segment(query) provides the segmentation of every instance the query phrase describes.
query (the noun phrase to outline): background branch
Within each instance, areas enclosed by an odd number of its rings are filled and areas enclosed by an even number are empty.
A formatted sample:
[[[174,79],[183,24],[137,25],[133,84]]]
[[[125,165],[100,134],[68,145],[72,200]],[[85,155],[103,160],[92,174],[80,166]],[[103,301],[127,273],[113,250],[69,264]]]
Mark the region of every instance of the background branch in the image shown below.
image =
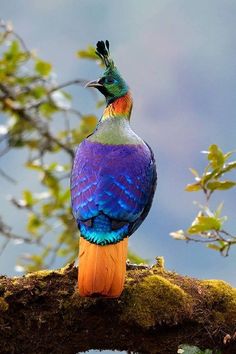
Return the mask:
[[[58,84],[52,64],[39,58],[34,51],[29,49],[21,36],[15,32],[10,22],[0,21],[0,60],[1,64],[0,97],[0,112],[2,118],[0,128],[0,158],[5,159],[10,152],[20,155],[24,157],[23,168],[33,171],[35,175],[35,180],[39,181],[31,191],[31,182],[27,189],[22,190],[21,196],[10,198],[12,205],[27,214],[27,219],[24,236],[16,236],[6,222],[0,224],[0,253],[5,250],[10,241],[36,245],[34,252],[22,254],[18,259],[16,269],[20,271],[33,271],[51,266],[59,256],[65,265],[76,257],[78,246],[78,229],[72,217],[69,187],[69,176],[74,155],[74,148],[95,129],[97,122],[96,115],[82,113],[79,108],[73,106],[73,98],[66,88],[72,85],[84,85],[88,80],[76,78]],[[0,168],[0,177],[11,183],[15,183],[15,179],[8,174],[6,168]],[[13,161],[17,169],[19,165],[16,157]],[[15,193],[13,187],[10,191],[11,195]]]

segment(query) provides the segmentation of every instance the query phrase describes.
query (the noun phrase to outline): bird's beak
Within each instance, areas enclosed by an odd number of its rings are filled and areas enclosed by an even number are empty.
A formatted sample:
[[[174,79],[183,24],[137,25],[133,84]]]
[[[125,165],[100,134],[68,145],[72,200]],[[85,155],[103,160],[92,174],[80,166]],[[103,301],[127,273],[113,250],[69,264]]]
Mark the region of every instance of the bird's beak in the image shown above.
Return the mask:
[[[91,87],[98,88],[104,86],[98,81],[100,80],[93,80],[95,81],[91,81],[86,84],[85,87]]]

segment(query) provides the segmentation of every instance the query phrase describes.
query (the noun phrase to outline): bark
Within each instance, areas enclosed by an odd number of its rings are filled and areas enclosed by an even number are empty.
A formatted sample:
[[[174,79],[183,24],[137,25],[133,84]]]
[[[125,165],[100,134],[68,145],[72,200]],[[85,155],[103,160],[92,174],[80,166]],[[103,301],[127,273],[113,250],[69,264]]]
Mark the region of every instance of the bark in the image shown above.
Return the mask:
[[[234,339],[234,332],[236,328],[236,291],[223,281],[217,280],[200,280],[187,277],[171,272],[165,271],[160,260],[152,268],[128,265],[125,289],[121,297],[117,299],[93,298],[81,298],[76,291],[77,287],[77,269],[71,265],[59,270],[36,272],[26,276],[10,278],[0,276],[0,353],[26,354],[30,353],[41,354],[73,354],[91,349],[127,350],[137,353],[176,353],[179,344],[186,343],[199,346],[201,348],[221,349],[223,353],[236,353],[236,347]]]

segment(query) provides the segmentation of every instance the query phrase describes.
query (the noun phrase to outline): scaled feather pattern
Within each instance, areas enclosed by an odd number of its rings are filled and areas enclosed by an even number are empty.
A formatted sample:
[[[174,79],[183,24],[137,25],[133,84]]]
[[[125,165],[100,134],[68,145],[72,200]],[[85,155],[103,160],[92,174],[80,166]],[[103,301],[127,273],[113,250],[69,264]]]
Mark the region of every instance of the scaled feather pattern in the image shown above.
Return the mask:
[[[134,232],[136,228],[143,219],[143,214],[151,202],[153,193],[153,185],[156,179],[155,168],[151,153],[148,147],[144,145],[105,145],[100,143],[87,141],[86,140],[77,148],[71,179],[71,191],[73,212],[79,227],[84,238],[91,242],[102,244],[115,243]],[[122,221],[124,224],[120,229],[113,230],[113,221]],[[92,222],[88,223],[86,221],[92,219]]]

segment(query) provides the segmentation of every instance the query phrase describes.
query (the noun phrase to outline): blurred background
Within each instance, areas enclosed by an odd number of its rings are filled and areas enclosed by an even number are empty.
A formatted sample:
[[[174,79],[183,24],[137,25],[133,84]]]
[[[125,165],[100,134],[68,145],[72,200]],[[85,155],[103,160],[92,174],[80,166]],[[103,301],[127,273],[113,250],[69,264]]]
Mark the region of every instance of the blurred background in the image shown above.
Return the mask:
[[[199,152],[207,149],[210,144],[216,143],[225,151],[236,149],[236,106],[235,102],[236,86],[236,33],[235,28],[236,2],[229,0],[148,0],[144,1],[126,0],[115,1],[103,0],[12,1],[1,0],[1,18],[12,21],[15,29],[23,38],[29,48],[34,48],[40,57],[52,63],[58,75],[57,80],[61,82],[76,78],[95,79],[101,75],[101,69],[93,62],[78,60],[75,54],[78,49],[83,49],[89,44],[95,45],[98,40],[110,39],[112,55],[118,67],[131,88],[134,100],[134,108],[132,116],[132,127],[153,149],[157,162],[159,180],[153,206],[147,220],[130,239],[130,248],[144,258],[154,262],[155,256],[164,256],[167,269],[199,278],[221,278],[236,286],[235,270],[236,266],[236,247],[231,249],[229,257],[223,258],[220,254],[201,245],[193,243],[189,244],[174,240],[169,236],[169,232],[189,226],[196,213],[197,209],[192,200],[202,201],[200,193],[184,193],[185,184],[193,182],[193,178],[188,168],[193,167],[201,172],[205,165],[205,156]],[[17,177],[18,185],[13,185],[1,178],[0,199],[1,213],[9,224],[17,228],[21,234],[25,234],[25,217],[14,209],[8,201],[8,195],[19,197],[22,189],[29,188],[37,193],[37,182],[22,169],[24,152],[16,151],[0,159],[1,168]],[[25,245],[10,243],[0,258],[0,274],[17,275],[15,267],[17,257],[24,251]],[[93,113],[100,115],[102,111],[96,108],[96,101],[89,91],[74,86],[71,90],[75,103],[80,110],[88,114]],[[231,191],[217,194],[212,203],[225,202],[225,214],[229,216],[227,229],[235,234],[236,224],[235,191]],[[54,266],[60,266],[62,261],[58,258]]]

